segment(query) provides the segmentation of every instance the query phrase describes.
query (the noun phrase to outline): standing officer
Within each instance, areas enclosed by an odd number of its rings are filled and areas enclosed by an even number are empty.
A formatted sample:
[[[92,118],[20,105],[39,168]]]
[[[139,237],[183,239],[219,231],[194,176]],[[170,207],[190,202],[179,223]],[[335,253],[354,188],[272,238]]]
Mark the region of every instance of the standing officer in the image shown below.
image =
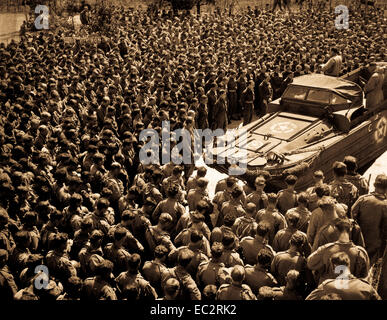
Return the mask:
[[[321,65],[321,68],[324,74],[327,75],[337,77],[340,75],[342,67],[342,57],[339,53],[339,51],[336,47],[332,47],[334,48],[331,48],[330,55],[331,57],[326,64]]]
[[[254,82],[255,81],[251,80],[248,85],[246,89],[242,92],[242,98],[241,96],[242,101],[243,111],[243,125],[247,125],[248,124],[252,121],[254,105]]]
[[[371,62],[368,68],[369,72],[370,72],[371,76],[364,88],[366,99],[366,107],[371,108],[380,104],[383,100],[383,90],[384,76],[383,71],[379,70],[375,62]]]
[[[262,117],[267,113],[268,109],[268,103],[272,100],[273,92],[270,82],[270,77],[268,73],[265,73],[265,77],[261,84],[259,85],[260,99],[260,116]]]
[[[228,117],[229,121],[233,119],[236,120],[238,119],[237,112],[238,114],[238,107],[237,102],[238,104],[237,89],[237,83],[235,78],[236,74],[235,70],[230,70],[230,75],[227,86],[228,94],[228,98],[229,108]]]
[[[220,287],[216,295],[216,300],[256,300],[256,297],[247,284],[243,284],[245,277],[245,270],[243,266],[237,265],[232,269],[231,274],[232,284],[225,284]]]

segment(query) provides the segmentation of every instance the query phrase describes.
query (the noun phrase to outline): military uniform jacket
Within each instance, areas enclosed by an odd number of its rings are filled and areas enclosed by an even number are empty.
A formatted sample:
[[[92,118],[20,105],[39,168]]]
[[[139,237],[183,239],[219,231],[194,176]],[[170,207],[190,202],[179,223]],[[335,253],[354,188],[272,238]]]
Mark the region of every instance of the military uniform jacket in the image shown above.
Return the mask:
[[[351,272],[355,277],[363,278],[367,276],[370,267],[370,263],[368,255],[365,249],[359,246],[354,245],[352,241],[348,242],[343,242],[337,241],[335,242],[326,244],[320,247],[313,253],[309,256],[307,261],[307,265],[310,270],[316,270],[319,275],[319,283],[321,283],[325,280],[331,278],[335,278],[339,275],[335,275],[334,271],[330,269],[329,264],[330,266],[329,258],[335,253],[339,252],[343,252],[347,253],[350,259],[350,266]]]
[[[225,267],[224,263],[220,262],[215,262],[212,260],[203,262],[199,265],[197,274],[196,278],[196,282],[198,283],[201,288],[203,288],[208,285],[215,285],[218,287],[223,284],[225,284],[229,275],[228,271]]]
[[[0,270],[0,300],[3,301],[8,301],[13,300],[14,295],[17,293],[18,289],[15,283],[13,275],[9,272],[8,268],[6,266],[1,269]]]
[[[180,266],[175,267],[167,270],[162,276],[162,285],[170,278],[175,278],[179,281],[180,285],[180,290],[176,300],[201,300],[201,293],[198,288],[197,285],[188,272],[184,268]]]
[[[370,254],[374,253],[379,250],[383,253],[382,248],[381,248],[387,239],[387,200],[385,196],[377,193],[373,193],[359,197],[354,204],[351,211],[352,217],[358,222],[364,237],[366,251]]]
[[[150,283],[143,278],[139,273],[134,275],[127,272],[122,272],[115,280],[117,286],[121,293],[124,293],[127,288],[133,287],[137,287],[138,293],[138,298],[148,298],[155,299],[157,298],[157,294],[154,288],[150,284]]]
[[[216,295],[216,300],[256,300],[256,297],[248,285],[244,284],[240,285],[232,284],[225,284],[220,286]]]
[[[276,280],[272,274],[268,272],[264,269],[259,266],[255,265],[256,266],[247,265],[245,268],[245,278],[244,283],[245,283],[250,286],[250,287],[255,295],[258,295],[259,291],[260,288],[264,286],[274,287],[278,284]]]
[[[343,280],[329,279],[325,281],[316,289],[310,293],[306,300],[320,300],[322,296],[332,293],[338,294],[343,300],[382,300],[378,294],[375,290],[366,280],[357,278],[350,274],[348,280]]]
[[[117,300],[116,294],[113,288],[104,280],[99,277],[90,277],[85,280],[82,287],[81,292],[81,299],[90,300]]]

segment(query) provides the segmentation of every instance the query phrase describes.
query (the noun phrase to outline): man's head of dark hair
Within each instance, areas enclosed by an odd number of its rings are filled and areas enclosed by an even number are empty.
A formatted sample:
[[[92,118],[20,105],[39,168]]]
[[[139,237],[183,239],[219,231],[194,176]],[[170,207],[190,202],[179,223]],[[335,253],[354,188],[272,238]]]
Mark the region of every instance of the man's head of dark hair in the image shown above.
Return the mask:
[[[139,254],[135,253],[128,258],[127,262],[129,271],[132,273],[136,273],[138,270],[140,266],[141,262],[141,258]]]
[[[191,232],[190,237],[190,239],[192,243],[196,243],[203,239],[203,237],[202,233],[195,229],[194,228]]]
[[[295,232],[291,237],[289,241],[289,244],[294,246],[298,248],[301,248],[304,244],[305,239],[304,238],[301,233]]]
[[[159,245],[155,247],[154,254],[155,258],[159,258],[160,259],[168,255],[168,253],[169,253],[167,248],[163,245]]]
[[[181,250],[178,255],[178,264],[183,267],[185,268],[192,260],[194,256],[194,254],[191,249],[185,248]]]
[[[114,232],[114,239],[115,241],[119,241],[123,239],[126,235],[127,234],[127,230],[125,228],[121,227],[117,228],[116,229]]]
[[[347,166],[347,170],[350,172],[356,172],[357,168],[357,159],[355,157],[351,156],[346,156],[343,161],[343,163]]]
[[[345,163],[336,161],[333,165],[333,170],[334,174],[338,177],[344,177],[347,173],[347,165],[346,167]]]
[[[347,253],[343,252],[336,252],[330,257],[330,261],[333,266],[345,266],[349,268],[350,268],[350,259]]]
[[[295,175],[289,175],[285,178],[285,182],[287,185],[291,185],[291,186],[295,185],[298,179]]]
[[[261,221],[263,222],[259,222],[256,227],[256,234],[261,237],[265,237],[268,234],[270,226],[265,222]]]
[[[351,229],[351,223],[346,219],[344,219],[340,218],[335,221],[335,226],[340,233],[345,232],[349,233]]]
[[[260,250],[257,256],[257,260],[258,264],[262,266],[264,268],[269,268],[271,264],[273,257],[273,255],[271,251],[267,248],[264,248]]]
[[[223,236],[222,240],[222,244],[226,247],[227,247],[233,244],[235,240],[234,236],[230,233],[225,233]]]
[[[321,198],[324,196],[329,196],[330,194],[330,189],[329,185],[325,184],[320,184],[322,185],[318,185],[315,189],[315,192],[318,197]]]

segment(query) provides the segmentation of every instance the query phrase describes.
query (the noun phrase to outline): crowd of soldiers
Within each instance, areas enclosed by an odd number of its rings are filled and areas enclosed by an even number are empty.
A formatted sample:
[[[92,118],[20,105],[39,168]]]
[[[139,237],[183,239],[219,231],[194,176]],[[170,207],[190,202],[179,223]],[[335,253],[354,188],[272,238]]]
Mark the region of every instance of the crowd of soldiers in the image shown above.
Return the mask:
[[[347,157],[334,164],[335,179],[327,185],[322,171],[315,171],[315,185],[301,194],[295,191],[297,176],[286,176],[287,188],[276,193],[265,193],[268,175],[260,175],[247,184],[232,176],[218,182],[214,198],[208,196],[207,169],[181,166],[171,162],[161,165],[142,165],[138,153],[145,141],[139,141],[139,133],[146,128],[161,130],[161,121],[169,120],[172,128],[226,128],[230,120],[243,118],[245,124],[250,122],[253,112],[263,116],[270,100],[279,96],[295,76],[318,71],[318,65],[326,61],[333,44],[342,54],[343,73],[366,64],[371,60],[384,61],[386,49],[380,37],[385,29],[381,17],[375,14],[367,25],[360,13],[354,12],[350,30],[337,30],[334,26],[334,16],[325,11],[310,13],[302,11],[290,15],[265,11],[239,12],[230,16],[214,15],[151,18],[141,11],[116,10],[118,26],[115,34],[96,43],[89,41],[68,42],[62,37],[66,30],[42,31],[37,34],[24,34],[20,42],[0,46],[0,294],[1,300],[67,300],[166,299],[218,300],[237,299],[380,299],[386,293],[376,291],[367,280],[371,266],[383,256],[387,234],[387,176],[379,175],[375,182],[375,192],[369,194],[367,181],[357,173],[356,158]],[[338,275],[348,280],[349,289],[335,286]]]

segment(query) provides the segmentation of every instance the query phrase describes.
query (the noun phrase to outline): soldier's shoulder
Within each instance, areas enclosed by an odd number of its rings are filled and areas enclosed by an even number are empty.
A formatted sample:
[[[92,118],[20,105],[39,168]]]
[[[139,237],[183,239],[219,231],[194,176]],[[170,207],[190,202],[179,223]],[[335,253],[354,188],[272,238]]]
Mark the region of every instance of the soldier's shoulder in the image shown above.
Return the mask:
[[[219,291],[224,291],[225,290],[231,286],[231,284],[223,284],[219,287],[218,291],[221,292]]]
[[[366,249],[361,246],[356,246],[357,249],[367,257],[368,257],[368,253],[367,253]]]
[[[251,290],[250,286],[246,284],[242,284],[242,289],[245,291],[251,291]]]

